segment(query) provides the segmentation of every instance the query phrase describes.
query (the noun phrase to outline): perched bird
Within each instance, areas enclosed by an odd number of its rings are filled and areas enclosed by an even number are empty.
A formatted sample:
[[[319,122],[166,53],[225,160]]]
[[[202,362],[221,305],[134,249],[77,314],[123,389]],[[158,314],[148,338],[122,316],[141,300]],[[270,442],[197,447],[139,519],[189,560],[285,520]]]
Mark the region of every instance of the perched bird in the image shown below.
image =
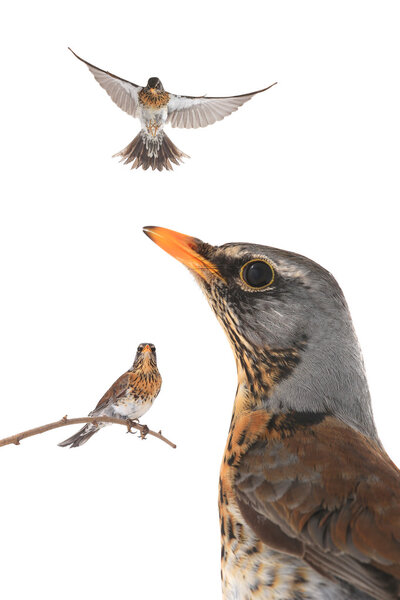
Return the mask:
[[[100,400],[94,410],[89,413],[90,417],[105,416],[126,419],[127,421],[137,420],[150,409],[161,388],[162,379],[157,367],[156,350],[154,344],[139,344],[133,365],[129,370],[118,378]],[[62,447],[70,446],[71,448],[80,446],[87,442],[90,438],[106,424],[100,422],[95,424],[89,423],[71,437],[58,444]]]
[[[400,597],[400,472],[385,452],[376,432],[362,356],[343,293],[332,275],[313,261],[294,253],[256,244],[230,243],[218,247],[163,228],[147,227],[144,232],[161,247],[188,267],[194,275],[229,339],[235,356],[238,374],[238,387],[220,477],[219,504],[222,544],[222,574],[223,596],[226,600],[274,599],[285,600],[359,600],[363,599],[392,600]]]
[[[103,87],[111,98],[119,107],[130,115],[140,119],[142,129],[129,145],[114,156],[120,156],[124,164],[133,163],[131,169],[142,167],[145,171],[150,167],[154,170],[172,169],[172,163],[179,165],[183,157],[189,157],[178,149],[164,132],[165,123],[170,123],[172,127],[189,128],[204,127],[222,119],[236,110],[255,95],[268,89],[277,83],[258,91],[231,97],[198,97],[175,95],[165,91],[161,82],[157,76],[149,78],[147,85],[142,87],[96,67],[78,56],[69,48],[76,57],[86,64],[98,83]]]

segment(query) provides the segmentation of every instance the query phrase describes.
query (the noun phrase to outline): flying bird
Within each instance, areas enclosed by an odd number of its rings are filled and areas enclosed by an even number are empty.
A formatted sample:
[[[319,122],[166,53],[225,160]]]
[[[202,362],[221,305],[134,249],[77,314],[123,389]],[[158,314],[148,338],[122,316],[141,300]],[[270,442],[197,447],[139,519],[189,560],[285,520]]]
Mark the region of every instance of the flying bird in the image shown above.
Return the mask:
[[[141,130],[129,145],[114,156],[120,156],[124,164],[132,163],[132,169],[142,167],[145,171],[150,167],[154,170],[172,170],[172,163],[179,165],[184,157],[189,157],[178,149],[164,132],[164,127],[167,122],[173,127],[188,128],[205,127],[221,120],[236,110],[255,95],[268,89],[277,83],[258,91],[231,97],[198,97],[177,95],[165,91],[163,86],[158,76],[149,78],[146,86],[139,86],[99,68],[81,58],[69,48],[72,53],[80,60],[86,64],[96,80],[118,106],[130,115],[139,119],[141,124]]]
[[[92,417],[106,416],[130,420],[137,420],[150,409],[161,388],[162,379],[157,367],[156,350],[153,344],[144,343],[139,345],[133,365],[129,370],[118,378],[100,400],[94,410],[88,414]],[[57,445],[63,447],[70,446],[71,448],[80,446],[87,442],[90,438],[106,424],[100,423],[88,423],[74,435]]]
[[[400,598],[400,472],[386,453],[378,437],[372,413],[370,396],[361,352],[343,293],[333,276],[318,264],[300,255],[262,245],[237,243],[213,246],[191,237],[158,227],[147,227],[143,230],[158,245],[188,267],[195,277],[230,341],[237,364],[238,384],[230,428],[220,473],[219,506],[222,546],[222,583],[224,599],[335,600],[392,600]]]

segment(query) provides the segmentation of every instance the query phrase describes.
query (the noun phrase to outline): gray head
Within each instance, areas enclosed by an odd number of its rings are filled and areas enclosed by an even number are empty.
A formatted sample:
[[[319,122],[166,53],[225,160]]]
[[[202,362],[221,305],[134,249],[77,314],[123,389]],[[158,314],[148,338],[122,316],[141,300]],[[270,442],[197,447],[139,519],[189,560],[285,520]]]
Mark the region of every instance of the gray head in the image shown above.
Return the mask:
[[[160,92],[164,91],[163,85],[158,77],[151,77],[150,79],[149,77],[147,84],[146,89],[151,92]]]
[[[235,355],[240,381],[245,381],[253,396],[259,396],[271,410],[290,410],[324,412],[332,413],[368,435],[376,437],[362,356],[345,299],[339,286],[331,274],[315,262],[297,254],[265,246],[242,243],[231,243],[220,246],[212,246],[199,240],[160,228],[145,228],[145,232],[160,246],[186,265],[194,274],[230,341]]]

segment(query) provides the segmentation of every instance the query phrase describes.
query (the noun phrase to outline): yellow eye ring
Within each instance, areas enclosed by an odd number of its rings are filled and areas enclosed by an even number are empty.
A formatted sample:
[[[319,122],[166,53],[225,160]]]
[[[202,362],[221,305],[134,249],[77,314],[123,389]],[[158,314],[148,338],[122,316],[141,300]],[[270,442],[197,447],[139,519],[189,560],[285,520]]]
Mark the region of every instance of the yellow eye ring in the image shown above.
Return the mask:
[[[274,282],[275,276],[275,271],[271,264],[266,259],[256,258],[258,259],[253,259],[247,262],[241,267],[239,275],[244,284],[251,289],[257,291],[262,291],[269,287]]]

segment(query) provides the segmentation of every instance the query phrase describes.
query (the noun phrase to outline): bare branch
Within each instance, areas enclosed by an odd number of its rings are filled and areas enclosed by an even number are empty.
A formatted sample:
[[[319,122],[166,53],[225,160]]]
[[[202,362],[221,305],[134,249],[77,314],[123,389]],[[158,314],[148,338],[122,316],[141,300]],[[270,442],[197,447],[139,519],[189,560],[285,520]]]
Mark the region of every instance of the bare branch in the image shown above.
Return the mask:
[[[21,440],[33,436],[61,427],[78,424],[87,423],[109,423],[122,425],[128,428],[129,433],[133,427],[134,428],[140,431],[140,437],[144,440],[148,434],[161,440],[173,448],[176,448],[176,445],[163,436],[160,430],[158,433],[151,430],[145,425],[134,422],[112,417],[103,416],[99,417],[85,417],[68,419],[66,414],[63,418],[58,421],[54,422],[31,429],[0,440],[0,447],[11,444],[19,445]]]

